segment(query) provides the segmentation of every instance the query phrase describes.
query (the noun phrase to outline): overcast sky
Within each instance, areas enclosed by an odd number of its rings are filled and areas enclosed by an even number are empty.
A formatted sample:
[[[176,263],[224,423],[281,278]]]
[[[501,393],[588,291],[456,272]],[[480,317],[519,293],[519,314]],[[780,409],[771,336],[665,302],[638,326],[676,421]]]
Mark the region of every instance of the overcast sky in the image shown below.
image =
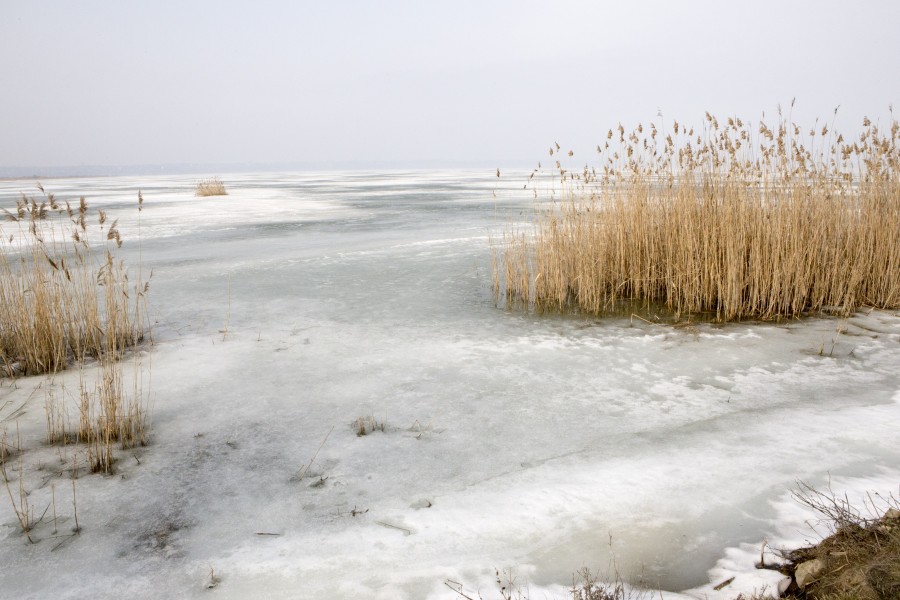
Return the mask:
[[[0,1],[0,167],[198,163],[385,163],[482,161],[532,166],[555,140],[587,156],[609,127],[654,119],[660,110],[666,118],[699,124],[705,110],[754,120],[796,97],[795,120],[830,116],[838,104],[845,129],[855,127],[864,115],[887,122],[889,103],[900,105],[900,1],[784,2],[568,1],[403,1],[231,2]]]

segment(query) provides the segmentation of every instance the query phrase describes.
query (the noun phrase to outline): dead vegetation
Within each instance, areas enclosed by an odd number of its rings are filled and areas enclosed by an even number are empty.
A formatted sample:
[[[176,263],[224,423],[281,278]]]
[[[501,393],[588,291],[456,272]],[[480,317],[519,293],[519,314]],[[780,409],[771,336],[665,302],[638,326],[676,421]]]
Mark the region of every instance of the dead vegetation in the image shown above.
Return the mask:
[[[131,384],[127,386],[122,364],[103,360],[90,381],[85,371],[80,374],[78,391],[71,398],[64,387],[59,395],[48,390],[45,406],[47,418],[47,442],[52,445],[82,444],[90,470],[107,474],[113,472],[116,456],[115,449],[127,450],[146,445],[149,438],[149,401],[143,382],[143,365],[136,359],[132,365]]]
[[[629,132],[620,124],[598,148],[600,167],[569,170],[558,144],[550,149],[554,175],[542,178],[540,167],[531,176],[553,181],[551,208],[537,208],[531,226],[510,226],[494,247],[494,290],[497,301],[540,311],[579,311],[594,314],[614,313],[623,300],[662,307],[679,317],[703,314],[716,321],[794,317],[814,310],[846,315],[862,305],[896,308],[900,305],[900,126],[893,118],[885,131],[866,118],[858,138],[846,139],[818,120],[810,129],[800,127],[780,112],[776,125],[752,124],[733,117],[721,122],[708,112],[702,127],[640,125]]]
[[[43,518],[46,513],[47,508],[38,516],[29,498],[29,492],[25,489],[23,463],[20,456],[18,463],[18,471],[17,484],[13,486],[6,467],[6,460],[0,461],[0,473],[19,526],[22,532],[30,543],[34,543],[30,532]]]
[[[195,195],[202,197],[227,195],[228,193],[222,181],[217,177],[213,177],[208,179],[199,181],[196,186]]]
[[[64,539],[53,550],[65,543],[68,539],[80,532],[80,527],[78,523],[75,478],[77,474],[77,458],[72,470],[72,515],[74,526],[70,535],[59,535],[58,524],[60,520],[57,509],[55,485],[51,484],[51,497],[45,506],[32,499],[33,489],[29,489],[26,483],[27,472],[23,455],[20,438],[17,430],[17,439],[16,444],[17,456],[15,468],[11,468],[9,461],[5,459],[0,460],[0,474],[18,526],[23,535],[30,544],[40,540],[35,531],[42,523],[52,526],[51,536]]]
[[[39,185],[43,200],[22,195],[13,211],[3,208],[6,220],[14,225],[0,231],[0,377],[46,375],[33,390],[44,389],[48,444],[59,447],[62,468],[49,470],[39,488],[54,476],[62,477],[70,467],[72,482],[73,535],[79,531],[74,480],[83,471],[112,473],[118,448],[131,449],[148,442],[149,408],[143,381],[144,368],[138,353],[132,352],[131,381],[121,360],[149,334],[146,300],[150,285],[143,279],[140,266],[131,272],[117,253],[124,243],[115,218],[111,220],[103,209],[91,213],[83,196],[76,205],[58,200]],[[8,497],[24,537],[35,542],[34,529],[52,516],[54,538],[58,523],[55,486],[51,483],[52,499],[38,508],[26,481],[36,470],[26,468],[25,453],[18,435],[15,448],[8,443],[5,427],[0,439],[0,470]],[[78,364],[78,390],[55,385],[55,373]],[[18,419],[21,406],[3,420]],[[143,209],[143,196],[138,193],[138,212]],[[16,457],[17,469],[10,468],[10,458]],[[39,461],[36,471],[43,471],[47,465]]]
[[[89,358],[116,360],[128,349],[143,341],[147,332],[146,297],[150,285],[137,274],[136,281],[116,252],[123,244],[117,220],[110,221],[102,209],[92,216],[83,196],[75,208],[68,202],[58,202],[53,194],[45,193],[42,202],[23,195],[13,212],[3,209],[7,220],[16,224],[10,232],[0,226],[0,375],[9,377],[57,372],[76,362]],[[91,226],[96,221],[96,232]]]
[[[354,429],[356,430],[358,438],[359,437],[365,436],[375,431],[385,432],[385,424],[383,421],[379,422],[372,416],[360,416],[354,423]]]
[[[786,561],[781,570],[793,580],[784,598],[799,600],[895,600],[900,598],[900,502],[895,498],[869,497],[864,511],[851,505],[847,498],[816,490],[802,483],[795,495],[798,501],[816,511],[833,532],[818,544],[782,553]]]
[[[648,592],[634,589],[628,589],[613,565],[613,572],[608,582],[604,582],[599,576],[588,568],[584,567],[572,576],[572,585],[568,592],[570,600],[641,600],[649,596]],[[495,569],[496,594],[490,594],[487,598],[497,597],[501,600],[530,600],[527,582],[516,578],[512,571]],[[463,584],[452,580],[445,580],[444,585],[464,600],[488,600],[478,591],[468,590]]]
[[[816,513],[819,519],[810,525],[825,525],[831,533],[817,544],[798,549],[776,551],[782,561],[778,564],[761,561],[756,568],[776,570],[791,578],[783,594],[764,588],[750,595],[738,594],[734,600],[771,600],[778,597],[789,600],[900,600],[900,500],[894,496],[868,495],[863,507],[854,506],[846,496],[838,496],[829,489],[821,491],[801,482],[794,494],[796,500]],[[637,600],[662,596],[662,592],[631,587],[625,584],[613,559],[607,577],[601,577],[585,567],[573,575],[572,584],[568,591],[570,600]],[[468,600],[484,600],[492,598],[503,600],[526,600],[530,598],[527,582],[514,576],[511,570],[495,570],[495,589],[485,596],[480,590],[471,590],[458,581],[445,580],[444,584],[461,598]],[[733,581],[733,576],[714,587],[717,592]]]
[[[324,446],[334,429],[333,425],[315,451],[308,463],[304,465],[291,477],[291,481],[302,481],[310,472],[310,470],[317,458],[319,453]],[[324,475],[319,474],[320,478],[324,484]]]
[[[114,460],[112,448],[118,443],[123,449],[146,443],[147,410],[139,380],[142,369],[135,361],[135,381],[130,392],[126,387],[120,362],[126,351],[144,340],[148,330],[146,297],[150,287],[137,271],[136,281],[116,252],[123,244],[117,220],[111,221],[102,209],[92,215],[83,196],[75,208],[68,202],[61,202],[39,187],[45,198],[41,202],[23,195],[13,212],[5,210],[7,220],[16,224],[14,232],[0,241],[0,367],[5,376],[53,374],[75,363],[81,364],[80,386],[74,401],[75,409],[71,418],[65,390],[56,396],[49,381],[45,402],[49,444],[83,443],[86,447],[91,470],[110,473]],[[96,360],[96,379],[88,384],[84,366],[87,359]],[[143,198],[139,193],[138,210],[142,210]]]

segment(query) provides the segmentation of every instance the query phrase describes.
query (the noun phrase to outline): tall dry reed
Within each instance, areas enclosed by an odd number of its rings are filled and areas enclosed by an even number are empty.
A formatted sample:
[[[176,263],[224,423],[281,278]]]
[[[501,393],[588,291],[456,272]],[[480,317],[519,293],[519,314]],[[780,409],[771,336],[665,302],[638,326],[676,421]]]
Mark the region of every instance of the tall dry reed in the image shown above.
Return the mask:
[[[113,471],[115,460],[115,446],[125,450],[145,445],[148,441],[149,431],[149,414],[148,397],[143,384],[144,367],[140,361],[135,359],[132,370],[132,386],[127,386],[122,363],[103,357],[98,368],[89,373],[82,369],[77,392],[72,400],[64,387],[58,395],[49,386],[45,403],[48,443],[63,445],[80,443],[85,450],[88,465],[93,472],[109,473]],[[69,410],[74,404],[74,411]]]
[[[14,212],[4,209],[6,220],[16,224],[8,229],[0,228],[0,375],[33,374],[59,371],[75,360],[109,357],[115,359],[126,349],[142,341],[147,331],[146,304],[148,282],[130,280],[128,270],[116,252],[123,242],[115,221],[109,222],[103,210],[91,215],[84,197],[74,209],[68,202],[60,204],[52,194],[46,194],[40,204],[33,198],[21,197]]]
[[[703,128],[687,128],[674,121],[670,131],[651,123],[628,132],[621,126],[608,132],[604,147],[598,146],[601,166],[570,172],[559,158],[560,146],[551,149],[554,202],[537,208],[531,225],[509,227],[494,247],[494,288],[497,299],[539,310],[573,310],[599,314],[615,311],[625,301],[665,307],[679,318],[705,313],[716,321],[792,317],[816,310],[846,315],[861,306],[900,307],[900,126],[894,118],[885,132],[866,118],[860,135],[851,141],[818,122],[808,131],[780,115],[779,121],[773,129],[763,122],[753,126],[733,117],[722,124],[708,112]]]

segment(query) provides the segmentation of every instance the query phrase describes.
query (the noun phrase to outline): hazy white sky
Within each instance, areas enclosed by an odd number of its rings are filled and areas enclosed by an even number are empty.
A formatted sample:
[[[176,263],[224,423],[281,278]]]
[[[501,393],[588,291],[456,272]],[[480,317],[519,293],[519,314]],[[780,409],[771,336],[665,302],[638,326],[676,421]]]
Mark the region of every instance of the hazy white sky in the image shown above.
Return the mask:
[[[0,1],[0,166],[37,166],[202,163],[482,161],[532,166],[555,139],[590,160],[589,151],[610,127],[656,118],[658,109],[669,119],[700,123],[705,110],[752,120],[797,97],[794,118],[830,117],[837,104],[846,129],[855,127],[864,115],[887,122],[889,103],[900,104],[900,1],[783,2],[567,1],[423,1],[211,2]]]

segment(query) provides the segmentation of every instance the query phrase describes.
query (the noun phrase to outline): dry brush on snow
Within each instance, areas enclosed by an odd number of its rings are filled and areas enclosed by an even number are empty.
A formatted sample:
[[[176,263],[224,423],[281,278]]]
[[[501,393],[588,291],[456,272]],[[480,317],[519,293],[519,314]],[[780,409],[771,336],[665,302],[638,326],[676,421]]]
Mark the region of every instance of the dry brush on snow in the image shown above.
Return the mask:
[[[74,479],[83,471],[112,473],[118,447],[125,451],[147,443],[149,430],[149,409],[143,378],[145,370],[138,353],[131,352],[149,336],[147,309],[149,281],[144,279],[140,268],[129,270],[117,253],[123,242],[116,219],[110,220],[103,209],[92,213],[83,197],[74,205],[38,188],[45,196],[39,200],[23,195],[13,211],[4,208],[6,220],[14,225],[0,232],[0,379],[15,387],[17,378],[39,378],[31,395],[43,389],[48,445],[59,447],[62,464],[57,475],[70,474],[73,479],[73,510],[75,499]],[[29,469],[24,468],[26,449],[17,435],[15,445],[10,444],[5,422],[17,420],[19,411],[4,416],[0,457],[0,475],[23,535],[34,542],[33,529],[52,515],[56,535],[56,499],[44,506],[36,507],[28,487]],[[77,386],[56,383],[57,373],[75,366],[77,370]],[[130,351],[133,364],[123,367],[123,360]],[[138,212],[143,209],[143,195],[138,194]]]

